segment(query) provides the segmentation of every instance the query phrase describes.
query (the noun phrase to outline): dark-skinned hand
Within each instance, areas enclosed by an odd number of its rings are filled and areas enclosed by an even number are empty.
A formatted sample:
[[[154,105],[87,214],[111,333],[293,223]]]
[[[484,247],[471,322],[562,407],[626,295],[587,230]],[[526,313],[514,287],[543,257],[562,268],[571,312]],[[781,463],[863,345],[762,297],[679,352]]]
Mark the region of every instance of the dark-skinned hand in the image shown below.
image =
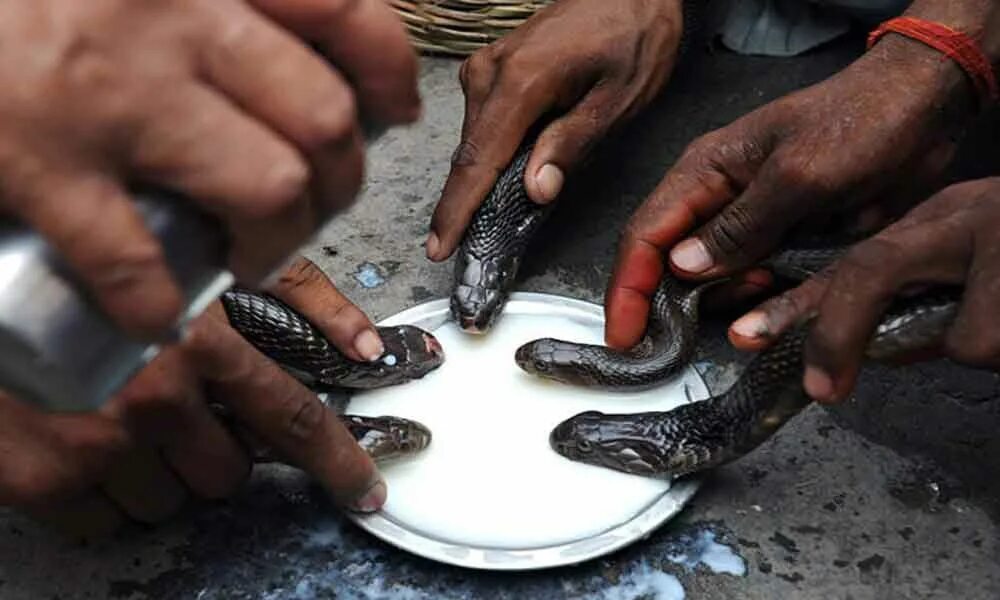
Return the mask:
[[[671,74],[681,38],[683,17],[680,0],[562,0],[541,10],[511,34],[472,55],[461,67],[460,77],[466,100],[461,141],[453,156],[451,170],[432,220],[426,251],[430,260],[443,261],[455,251],[472,217],[530,129],[544,114],[561,114],[542,131],[525,170],[525,184],[529,197],[537,203],[549,203],[559,195],[567,175],[585,159],[590,151],[609,131],[632,117],[661,91]]]
[[[943,348],[937,349],[942,355],[971,366],[1000,369],[1000,322],[995,318],[1000,301],[1000,177],[955,184],[938,193],[875,236],[856,245],[836,264],[798,287],[767,301],[731,325],[730,338],[737,347],[750,350],[762,348],[795,324],[816,315],[806,345],[807,371],[803,382],[807,391],[816,401],[833,402],[845,399],[853,388],[863,360],[863,352],[888,303],[899,295],[937,284],[965,285],[959,314],[949,330]]]
[[[693,142],[631,219],[624,233],[606,300],[606,342],[619,349],[636,344],[645,329],[651,297],[667,268],[683,278],[706,279],[742,272],[774,250],[794,228],[841,213],[857,214],[862,222],[881,224],[916,199],[926,197],[947,165],[954,145],[950,136],[974,114],[974,97],[962,71],[931,48],[898,36],[889,36],[845,70],[821,83],[773,102]],[[746,273],[745,283],[759,286],[768,284],[757,271]]]
[[[252,462],[245,443],[264,444],[283,460],[306,471],[330,492],[335,501],[353,510],[372,511],[384,504],[387,489],[372,461],[337,418],[309,391],[250,345],[230,327],[218,303],[192,325],[190,335],[180,344],[166,349],[119,394],[97,413],[66,415],[42,413],[6,395],[0,395],[0,505],[12,507],[74,538],[106,535],[128,521],[155,523],[169,518],[194,498],[215,499],[232,495],[250,473]],[[343,351],[356,359],[381,354],[381,343],[367,317],[344,297],[312,263],[301,259],[282,276],[273,293],[300,310]],[[239,428],[225,427],[208,405],[221,405]]]

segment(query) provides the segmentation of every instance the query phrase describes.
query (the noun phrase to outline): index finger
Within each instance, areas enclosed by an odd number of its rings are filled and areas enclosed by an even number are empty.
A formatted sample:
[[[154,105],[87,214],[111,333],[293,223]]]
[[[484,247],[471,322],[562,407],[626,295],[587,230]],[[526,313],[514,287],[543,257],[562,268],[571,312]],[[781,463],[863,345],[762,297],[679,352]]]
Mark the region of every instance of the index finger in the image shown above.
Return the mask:
[[[251,0],[256,7],[271,18],[300,36],[319,45],[331,61],[351,81],[365,116],[383,126],[413,122],[420,116],[421,104],[417,83],[418,69],[417,59],[401,21],[385,3],[379,0]]]
[[[733,197],[734,193],[726,176],[717,171],[696,172],[696,161],[682,159],[630,219],[620,244],[605,303],[606,325],[606,344],[616,348],[627,348],[636,344],[644,333],[653,294],[666,271],[665,252],[690,231],[707,215],[712,214]]]
[[[385,484],[371,459],[333,412],[323,405],[319,398],[249,344],[217,314],[206,314],[193,324],[183,348],[208,384],[214,399],[227,407],[235,417],[288,462],[306,471],[325,487],[338,503],[363,511],[374,511],[384,503],[386,496]]]
[[[375,326],[364,312],[343,295],[321,269],[308,259],[300,257],[281,276],[271,293],[301,313],[326,336],[333,345],[353,361],[375,361],[382,357],[385,350]]]

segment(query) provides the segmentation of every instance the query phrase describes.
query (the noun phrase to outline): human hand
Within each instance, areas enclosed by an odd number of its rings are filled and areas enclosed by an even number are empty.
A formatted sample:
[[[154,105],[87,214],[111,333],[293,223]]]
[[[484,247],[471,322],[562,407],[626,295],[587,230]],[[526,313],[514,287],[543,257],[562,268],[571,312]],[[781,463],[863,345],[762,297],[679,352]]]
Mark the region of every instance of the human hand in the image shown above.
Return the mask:
[[[285,270],[270,292],[306,317],[339,351],[352,360],[359,361],[376,361],[384,354],[384,346],[375,327],[366,314],[341,293],[324,273],[314,263],[304,258],[300,258]]]
[[[442,262],[455,251],[473,215],[533,125],[553,111],[562,115],[547,125],[538,138],[524,174],[528,196],[537,203],[551,203],[561,191],[566,175],[579,165],[610,129],[623,123],[651,101],[665,85],[673,69],[683,27],[681,0],[629,0],[611,3],[601,0],[564,0],[546,7],[509,35],[472,55],[461,67],[460,77],[466,100],[461,140],[452,160],[452,168],[433,217],[426,249],[429,259]]]
[[[146,184],[178,191],[224,222],[231,241],[230,266],[242,283],[255,284],[284,261],[331,213],[346,206],[355,197],[363,175],[363,152],[358,113],[384,125],[413,121],[420,110],[416,84],[416,61],[401,24],[381,1],[280,0],[197,0],[182,2],[40,0],[9,5],[0,24],[4,47],[0,67],[0,208],[39,231],[62,255],[113,319],[133,334],[153,337],[170,327],[180,313],[181,293],[165,264],[159,244],[144,225],[130,199],[126,184]],[[308,47],[307,41],[321,48],[333,65]]]
[[[871,224],[898,213],[898,205],[926,194],[951,158],[950,134],[971,112],[971,89],[958,67],[933,50],[909,40],[888,37],[851,66],[825,82],[770,103],[723,128],[694,141],[629,222],[623,237],[606,301],[608,345],[620,348],[633,346],[644,332],[651,298],[667,267],[662,257],[669,251],[671,270],[686,278],[713,278],[742,271],[772,251],[792,229],[810,219],[827,217],[834,212],[860,211]]]
[[[236,424],[287,462],[305,470],[329,491],[336,501],[355,510],[372,511],[384,504],[387,490],[374,464],[337,417],[311,392],[258,352],[227,324],[223,309],[217,305],[194,323],[183,344],[165,350],[117,396],[96,414],[44,414],[6,396],[0,398],[0,490],[0,505],[14,507],[70,535],[87,537],[109,533],[129,519],[146,523],[162,521],[180,509],[189,497],[220,498],[233,494],[249,473],[252,461],[244,447],[208,408],[210,403],[221,404]]]
[[[806,346],[805,390],[817,401],[832,402],[846,398],[853,388],[864,357],[865,348],[890,300],[913,289],[938,284],[964,285],[964,294],[958,314],[948,332],[942,348],[934,349],[959,362],[978,367],[1000,369],[1000,326],[995,319],[996,307],[1000,305],[1000,178],[990,178],[949,186],[876,235],[854,246],[842,259],[820,274],[788,292],[770,299],[734,323],[730,329],[730,338],[737,347],[753,350],[765,347],[793,325],[816,315]]]

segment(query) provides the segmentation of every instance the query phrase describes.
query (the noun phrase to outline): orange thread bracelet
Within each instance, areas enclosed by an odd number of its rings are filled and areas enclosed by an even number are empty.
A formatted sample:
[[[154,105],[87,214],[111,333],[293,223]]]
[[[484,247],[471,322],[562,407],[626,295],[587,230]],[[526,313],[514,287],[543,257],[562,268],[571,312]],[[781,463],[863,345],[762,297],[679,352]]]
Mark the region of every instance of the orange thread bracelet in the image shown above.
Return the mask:
[[[992,64],[979,47],[976,41],[966,34],[941,24],[912,17],[898,17],[882,24],[869,35],[867,45],[869,50],[886,34],[892,32],[917,40],[937,50],[945,55],[945,61],[949,58],[957,63],[971,79],[979,95],[983,107],[1000,100],[1000,91]]]

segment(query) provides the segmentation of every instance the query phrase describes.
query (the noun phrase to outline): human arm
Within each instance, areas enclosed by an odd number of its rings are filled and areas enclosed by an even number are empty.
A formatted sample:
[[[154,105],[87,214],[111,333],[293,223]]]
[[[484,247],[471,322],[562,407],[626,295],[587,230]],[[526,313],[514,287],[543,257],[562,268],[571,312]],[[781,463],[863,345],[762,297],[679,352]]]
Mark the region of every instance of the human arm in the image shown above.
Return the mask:
[[[835,213],[892,212],[891,204],[906,197],[926,197],[924,189],[936,183],[950,156],[953,136],[975,117],[976,97],[967,75],[952,61],[919,42],[891,33],[846,69],[827,80],[773,102],[692,143],[629,222],[624,233],[606,301],[608,344],[624,348],[637,342],[645,327],[652,292],[667,269],[687,278],[710,278],[742,271],[776,248],[793,228],[809,220]],[[906,14],[944,23],[977,36],[984,51],[996,63],[1000,57],[1000,9],[994,1],[976,0],[943,3],[917,0]]]

